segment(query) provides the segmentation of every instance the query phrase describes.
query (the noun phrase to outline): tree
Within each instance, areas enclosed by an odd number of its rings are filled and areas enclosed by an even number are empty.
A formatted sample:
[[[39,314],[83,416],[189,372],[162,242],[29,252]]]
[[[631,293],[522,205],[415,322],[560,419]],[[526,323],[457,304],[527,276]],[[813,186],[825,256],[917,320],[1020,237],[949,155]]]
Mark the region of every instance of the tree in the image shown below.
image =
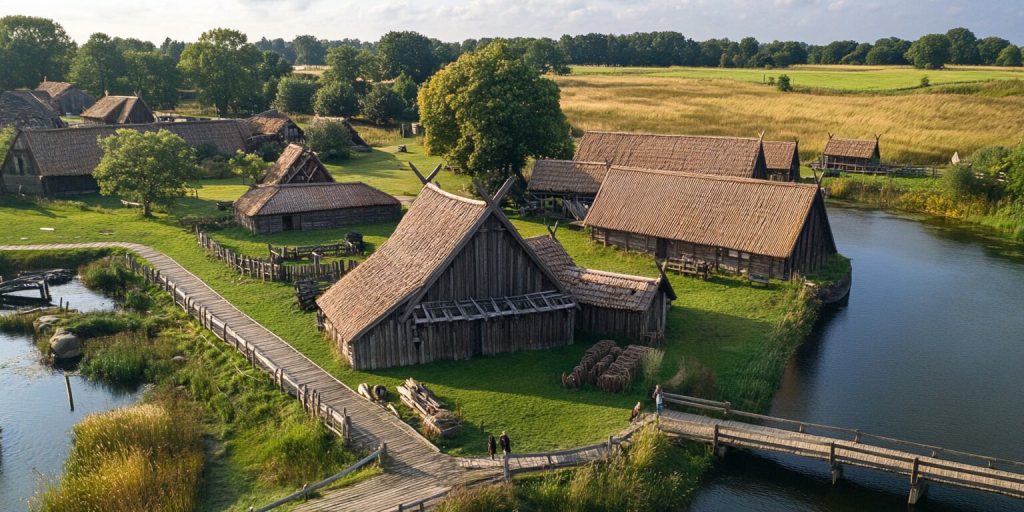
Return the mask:
[[[66,76],[75,45],[60,25],[48,19],[35,17],[11,15],[0,18],[0,78],[0,90],[20,88],[34,88],[45,78],[52,80],[61,80]]]
[[[359,99],[354,90],[352,85],[337,80],[324,82],[313,97],[313,110],[316,115],[325,116],[339,116],[348,117],[357,114],[359,109]]]
[[[343,122],[337,121],[330,121],[320,120],[312,124],[305,132],[306,142],[318,155],[326,160],[341,159],[347,158],[353,145],[350,132]]]
[[[842,57],[840,61],[841,64],[853,64],[857,65],[861,64],[865,64],[867,55],[873,48],[871,44],[867,43],[860,43],[850,52]]]
[[[1003,49],[999,54],[994,64],[998,66],[1017,67],[1022,66],[1022,53],[1024,49],[1018,50],[1018,48],[1011,44]]]
[[[173,59],[176,64],[180,59],[181,54],[186,45],[184,42],[170,39],[168,36],[160,45],[159,50]]]
[[[168,203],[171,199],[186,195],[188,180],[197,174],[196,151],[180,137],[166,130],[143,132],[127,129],[119,129],[112,135],[98,140],[104,155],[93,174],[102,195],[118,195],[127,200],[142,203],[144,216],[151,216],[152,204]]]
[[[923,36],[913,43],[912,43],[905,56],[915,67],[926,69],[940,69],[949,60],[949,41],[945,35],[941,34],[931,34]]]
[[[395,78],[403,72],[420,84],[435,72],[436,66],[436,60],[433,50],[433,45],[428,38],[416,32],[407,31],[401,32],[392,31],[382,36],[378,44],[378,59],[382,78],[387,79]]]
[[[323,80],[328,81],[338,81],[346,83],[350,85],[356,82],[361,73],[359,59],[360,51],[351,46],[344,45],[332,48],[327,52],[326,61],[330,67],[322,76]]]
[[[949,42],[949,56],[948,63],[957,64],[977,64],[980,60],[978,50],[978,42],[976,37],[973,32],[965,28],[960,27],[951,29],[946,33],[946,37]]]
[[[203,104],[215,106],[219,115],[225,116],[230,109],[236,112],[252,108],[252,99],[261,95],[261,89],[257,74],[258,69],[262,61],[262,53],[253,45],[248,43],[245,35],[235,30],[217,28],[203,33],[196,42],[188,45],[182,53],[179,68],[185,77],[198,91],[199,99]]]
[[[241,178],[243,183],[247,180],[252,187],[256,186],[262,179],[267,169],[267,163],[259,155],[237,151],[235,155],[229,161],[229,165],[233,173]]]
[[[297,37],[291,42],[295,52],[295,65],[323,65],[326,51],[322,42],[311,35],[302,35]]]
[[[1005,161],[1005,170],[1007,177],[1005,184],[1005,189],[1012,199],[1019,204],[1024,205],[1024,142],[1022,142],[1008,154]]]
[[[778,77],[777,86],[778,90],[784,92],[788,92],[792,91],[792,87],[790,79],[787,74],[783,74]]]
[[[274,103],[275,107],[283,112],[309,114],[313,113],[313,98],[317,91],[319,84],[314,80],[302,75],[292,75],[281,79],[278,83],[278,88]]]
[[[413,120],[418,118],[417,96],[419,88],[415,82],[405,74],[400,74],[393,82],[391,87],[402,100],[404,104],[403,112],[397,117],[402,119]]]
[[[378,83],[373,86],[370,90],[359,102],[362,115],[375,124],[385,124],[390,121],[401,116],[406,108],[406,103],[398,93],[388,84]]]
[[[78,50],[72,63],[69,78],[79,87],[94,96],[102,96],[106,94],[116,94],[126,92],[126,85],[123,79],[126,73],[126,66],[123,53],[113,39],[103,33],[93,33],[85,44]]]
[[[526,46],[523,57],[526,62],[538,69],[543,74],[550,72],[559,75],[563,75],[568,74],[570,70],[568,64],[568,55],[549,38],[541,38],[530,41]]]
[[[987,37],[978,41],[977,45],[980,63],[986,65],[991,65],[995,64],[998,57],[1007,46],[1011,46],[1010,41],[999,37]]]
[[[2,163],[6,157],[6,154],[15,135],[15,129],[9,126],[9,127],[0,128],[0,163]]]
[[[823,47],[819,57],[818,64],[839,64],[845,56],[855,51],[858,45],[857,41],[847,40],[835,41]]]
[[[560,92],[554,81],[542,77],[536,69],[514,56],[514,52],[503,42],[495,42],[471,54],[464,55],[432,77],[420,90],[418,98],[421,120],[426,131],[425,144],[430,153],[442,156],[455,166],[470,174],[483,178],[489,185],[513,175],[521,178],[528,157],[570,158],[573,151],[568,122],[560,107]]]
[[[357,56],[358,66],[360,76],[366,80],[380,80],[382,77],[380,62],[376,54],[367,49],[362,49]]]
[[[890,65],[907,64],[904,54],[908,51],[911,44],[909,41],[904,40],[894,37],[878,39],[875,44],[867,54],[864,62],[869,65]]]
[[[173,109],[177,103],[180,80],[180,73],[173,58],[159,51],[142,52],[131,50],[124,53],[124,58],[126,66],[126,74],[124,81],[131,92],[139,94],[152,106],[165,109]]]
[[[261,62],[257,70],[258,79],[265,82],[278,79],[291,73],[292,71],[292,65],[285,60],[280,54],[272,51],[264,51],[261,55]]]

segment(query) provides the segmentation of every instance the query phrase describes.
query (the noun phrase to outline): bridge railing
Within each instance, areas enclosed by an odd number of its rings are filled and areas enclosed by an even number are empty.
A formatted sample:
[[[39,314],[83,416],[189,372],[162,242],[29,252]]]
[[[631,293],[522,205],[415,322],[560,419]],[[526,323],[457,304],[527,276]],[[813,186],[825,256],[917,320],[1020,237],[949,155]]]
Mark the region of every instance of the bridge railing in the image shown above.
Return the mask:
[[[304,485],[302,489],[269,504],[258,508],[249,507],[249,512],[266,512],[279,507],[296,500],[309,498],[310,494],[339,480],[344,477],[376,460],[378,460],[385,456],[386,452],[386,446],[382,444],[379,448],[354,464],[335,474],[319,482],[309,485]]]
[[[727,417],[743,418],[784,427],[799,433],[808,433],[812,431],[826,432],[850,437],[850,441],[857,443],[876,443],[920,453],[921,455],[937,459],[942,458],[952,461],[984,466],[989,468],[1020,472],[1024,469],[1024,462],[983,455],[926,444],[897,439],[890,437],[867,433],[860,430],[776,417],[738,410],[733,408],[731,403],[710,400],[668,393],[663,393],[665,403],[696,409],[715,412]]]

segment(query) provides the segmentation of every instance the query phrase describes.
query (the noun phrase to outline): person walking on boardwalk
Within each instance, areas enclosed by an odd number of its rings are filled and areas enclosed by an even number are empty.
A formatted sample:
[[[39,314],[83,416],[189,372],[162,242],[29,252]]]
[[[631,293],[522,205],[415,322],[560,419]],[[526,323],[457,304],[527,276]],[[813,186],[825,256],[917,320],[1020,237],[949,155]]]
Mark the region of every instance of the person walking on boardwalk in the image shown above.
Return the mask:
[[[662,413],[664,408],[663,394],[659,383],[655,388],[653,395],[655,401],[657,414],[659,417]]]
[[[510,438],[504,430],[499,439],[499,443],[503,452],[505,456],[511,455],[511,447]]]
[[[641,412],[641,403],[639,400],[634,407],[631,412],[630,421],[631,424],[635,422],[640,416]]]
[[[493,460],[496,452],[496,441],[493,435],[489,433],[487,437],[487,451],[489,455],[489,458]]]

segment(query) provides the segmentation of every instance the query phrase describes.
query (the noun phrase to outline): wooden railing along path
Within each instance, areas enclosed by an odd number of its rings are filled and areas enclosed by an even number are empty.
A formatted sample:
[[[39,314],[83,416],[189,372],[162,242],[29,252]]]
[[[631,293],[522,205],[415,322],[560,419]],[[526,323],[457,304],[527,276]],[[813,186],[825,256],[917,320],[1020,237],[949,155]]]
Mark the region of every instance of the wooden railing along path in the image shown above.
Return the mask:
[[[915,504],[925,491],[925,482],[930,482],[984,491],[1024,499],[1024,463],[865,433],[859,430],[791,420],[735,410],[728,402],[719,402],[665,393],[665,403],[720,414],[723,419],[669,410],[664,412],[659,423],[661,429],[687,438],[710,443],[715,451],[727,447],[782,453],[829,462],[834,484],[840,478],[843,465],[863,467],[909,476],[910,486],[909,503]],[[731,416],[760,422],[755,424],[726,419]]]

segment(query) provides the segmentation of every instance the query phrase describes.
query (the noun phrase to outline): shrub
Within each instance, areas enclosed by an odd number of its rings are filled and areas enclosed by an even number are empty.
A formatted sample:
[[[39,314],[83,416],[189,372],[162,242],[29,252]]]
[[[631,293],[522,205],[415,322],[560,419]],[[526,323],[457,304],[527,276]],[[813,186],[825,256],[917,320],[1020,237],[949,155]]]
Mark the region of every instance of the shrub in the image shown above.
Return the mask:
[[[273,162],[278,159],[283,151],[281,144],[270,142],[265,142],[259,146],[256,152],[265,162]]]
[[[313,109],[316,114],[322,116],[341,116],[348,117],[358,113],[359,105],[359,99],[351,84],[334,80],[326,83],[318,90],[313,99]]]
[[[954,200],[963,200],[971,198],[977,195],[980,188],[973,171],[969,166],[963,165],[955,165],[945,171],[942,176],[942,183],[945,194],[950,198]]]
[[[360,100],[360,108],[362,115],[375,124],[385,124],[401,116],[406,108],[406,103],[396,91],[386,84],[379,84],[372,87],[370,91]]]
[[[652,390],[659,380],[660,371],[663,363],[664,353],[662,350],[650,350],[644,356],[642,362],[642,383],[644,391]]]
[[[920,80],[919,86],[923,88],[926,88],[930,86],[930,81],[928,77],[927,76],[923,76]]]
[[[119,298],[123,297],[126,290],[130,287],[138,286],[141,282],[141,278],[132,272],[119,259],[115,260],[108,257],[84,265],[80,270],[81,280],[87,287],[112,297]]]
[[[788,75],[783,74],[778,77],[777,83],[777,87],[779,91],[786,92],[790,92],[792,89],[791,81]]]
[[[696,359],[679,360],[677,372],[665,385],[665,389],[680,394],[705,398],[714,398],[717,386],[714,371],[701,363]]]
[[[349,158],[352,143],[351,134],[342,122],[321,120],[314,123],[307,129],[305,134],[307,144],[325,160]]]

